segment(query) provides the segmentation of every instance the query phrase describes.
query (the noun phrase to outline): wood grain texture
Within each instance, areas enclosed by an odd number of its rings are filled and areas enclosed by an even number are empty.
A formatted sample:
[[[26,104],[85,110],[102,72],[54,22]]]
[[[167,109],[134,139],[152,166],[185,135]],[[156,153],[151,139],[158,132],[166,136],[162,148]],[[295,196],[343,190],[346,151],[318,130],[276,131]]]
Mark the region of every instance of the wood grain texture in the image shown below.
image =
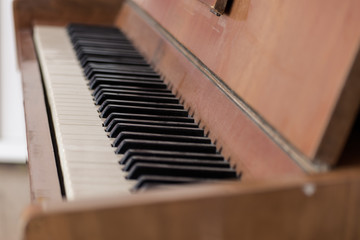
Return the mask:
[[[79,0],[14,0],[13,4],[15,31],[16,35],[20,30],[31,30],[34,23],[37,23],[53,25],[65,25],[71,22],[104,25],[112,25],[117,14],[122,4],[123,0],[89,0],[85,1]]]
[[[219,18],[208,12],[207,6],[198,1],[186,0],[171,0],[153,1],[135,0],[136,3],[144,9],[217,75],[239,96],[246,102],[285,138],[310,159],[314,159],[324,136],[327,132],[329,123],[345,84],[349,72],[359,48],[360,34],[360,2],[356,0],[336,1],[275,1],[267,2],[256,0],[249,0],[234,1],[229,13]],[[338,136],[340,146],[347,134]],[[329,163],[334,163],[335,155],[330,156],[331,160],[323,160]],[[355,103],[347,102],[349,106]]]
[[[33,43],[32,36],[30,31],[22,31],[17,33],[17,37],[19,46],[18,50],[20,67],[22,74],[22,80],[25,116],[27,141],[28,147],[28,161],[31,190],[31,197],[33,201],[56,200],[61,200],[61,194],[54,153],[49,126],[42,84],[41,76]]]
[[[122,0],[89,0],[85,1],[77,0],[15,0],[13,5],[14,9],[15,28],[18,29],[31,28],[34,21],[47,23],[50,24],[66,24],[70,22],[76,22],[98,24],[106,24],[111,25],[122,4]]]
[[[204,185],[194,186],[183,189],[154,192],[150,192],[138,195],[93,201],[72,202],[67,204],[40,206],[33,206],[25,230],[27,240],[58,239],[158,239],[253,239],[342,239],[347,240],[360,238],[358,227],[360,215],[360,187],[359,168],[308,178],[296,178],[249,184],[225,184],[208,186]]]
[[[352,129],[351,127],[359,111],[360,101],[360,50],[356,57],[350,73],[349,74],[346,82],[343,87],[342,92],[338,99],[332,116],[327,125],[327,129],[314,158],[315,161],[325,161],[333,165],[335,164],[342,149],[346,142],[346,137]]]
[[[200,126],[205,128],[205,132],[209,132],[209,137],[215,142],[218,149],[232,164],[237,166],[237,171],[243,173],[242,180],[249,179],[267,179],[274,177],[304,174],[304,172],[254,123],[229,99],[197,68],[181,53],[162,36],[160,35],[137,14],[129,5],[125,5],[122,10],[116,23],[127,35],[160,73],[172,88],[173,92],[183,99],[185,107],[190,110],[190,114],[194,114],[194,118],[200,123]]]

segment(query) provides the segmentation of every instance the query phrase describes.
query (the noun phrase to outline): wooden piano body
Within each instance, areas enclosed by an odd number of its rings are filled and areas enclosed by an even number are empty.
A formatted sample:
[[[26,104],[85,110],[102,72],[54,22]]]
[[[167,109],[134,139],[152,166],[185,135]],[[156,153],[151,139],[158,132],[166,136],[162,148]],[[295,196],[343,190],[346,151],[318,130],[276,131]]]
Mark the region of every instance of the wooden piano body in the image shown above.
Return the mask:
[[[360,239],[360,197],[359,134],[356,125],[348,138],[357,114],[360,94],[360,61],[359,57],[360,31],[360,2],[355,0],[338,1],[268,2],[254,0],[228,1],[200,1],[196,0],[168,1],[141,1],[93,0],[89,1],[71,0],[15,0],[14,8],[19,64],[22,72],[32,195],[33,203],[26,211],[24,223],[24,238],[32,239],[240,239]],[[174,93],[182,97],[187,107],[225,156],[242,174],[242,181],[234,183],[202,184],[174,189],[141,193],[130,196],[68,201],[62,199],[56,164],[56,151],[53,147],[51,133],[40,71],[32,37],[32,24],[65,25],[70,22],[114,25],[120,27],[172,87]],[[227,3],[225,11],[220,17],[210,12],[211,6]]]

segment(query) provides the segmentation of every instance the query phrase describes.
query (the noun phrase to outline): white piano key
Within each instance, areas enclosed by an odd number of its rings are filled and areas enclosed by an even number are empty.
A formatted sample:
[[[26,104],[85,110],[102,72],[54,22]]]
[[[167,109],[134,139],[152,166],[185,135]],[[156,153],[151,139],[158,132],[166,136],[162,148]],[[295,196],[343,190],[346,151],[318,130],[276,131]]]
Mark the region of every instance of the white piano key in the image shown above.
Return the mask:
[[[107,195],[123,193],[130,194],[129,189],[133,186],[134,182],[125,179],[126,173],[122,171],[121,167],[118,163],[122,156],[114,154],[115,148],[111,147],[111,141],[102,127],[102,123],[91,95],[92,91],[88,89],[87,82],[73,50],[65,28],[59,27],[54,27],[36,26],[34,29],[34,38],[40,61],[47,94],[52,116],[58,148],[59,155],[67,198],[69,200],[102,195]]]

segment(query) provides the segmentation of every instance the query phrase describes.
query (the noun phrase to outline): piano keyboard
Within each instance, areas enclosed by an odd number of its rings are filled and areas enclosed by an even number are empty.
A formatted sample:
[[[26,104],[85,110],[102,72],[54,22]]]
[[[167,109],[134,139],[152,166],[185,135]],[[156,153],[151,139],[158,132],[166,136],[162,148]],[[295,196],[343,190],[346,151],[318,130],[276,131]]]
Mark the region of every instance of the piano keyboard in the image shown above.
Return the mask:
[[[198,126],[160,77],[118,29],[110,27],[98,27],[72,24],[68,28],[36,26],[34,30],[34,36],[52,116],[66,195],[70,199],[122,193],[128,194],[132,190],[137,190],[165,184],[175,184],[224,179],[238,179],[237,174],[217,151],[215,147]]]

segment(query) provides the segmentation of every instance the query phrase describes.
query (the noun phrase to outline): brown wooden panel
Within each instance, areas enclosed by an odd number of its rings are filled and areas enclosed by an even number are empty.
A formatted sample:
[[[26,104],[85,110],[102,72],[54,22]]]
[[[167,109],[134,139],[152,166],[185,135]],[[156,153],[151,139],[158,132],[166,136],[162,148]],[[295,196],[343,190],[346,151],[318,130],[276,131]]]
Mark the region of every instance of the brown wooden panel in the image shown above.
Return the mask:
[[[328,126],[337,105],[337,101],[343,90],[346,79],[358,50],[360,38],[360,2],[356,0],[307,1],[270,1],[250,0],[233,1],[229,14],[218,17],[208,12],[208,7],[198,1],[176,0],[134,0],[228,85],[234,91],[284,137],[309,158],[314,159],[325,134],[335,133]],[[337,131],[334,147],[341,144],[346,136],[346,131]],[[350,101],[347,105],[350,112],[354,112],[358,104]],[[340,119],[336,124],[350,124],[352,119]],[[325,162],[332,163],[337,154],[332,154]],[[356,88],[358,95],[360,90]]]
[[[27,240],[56,239],[167,239],[299,239],[360,239],[358,224],[360,217],[360,186],[359,169],[342,171],[336,173],[309,178],[285,179],[281,181],[270,181],[265,183],[239,184],[230,184],[194,186],[183,189],[154,192],[94,201],[83,201],[57,205],[50,204],[44,208],[40,206],[34,206],[29,213],[25,231]]]
[[[53,25],[65,25],[71,22],[93,24],[112,25],[117,14],[122,4],[123,0],[88,0],[84,1],[80,0],[14,0],[13,5],[15,29],[15,32],[25,29],[32,29],[34,22],[39,23]]]
[[[349,139],[341,138],[346,135],[351,131],[356,131],[356,129],[352,129],[352,124],[359,112],[360,102],[360,50],[356,57],[350,73],[346,82],[343,87],[342,92],[337,100],[336,106],[331,118],[328,123],[327,129],[317,151],[314,159],[329,162],[327,163],[335,164],[335,162],[338,158],[345,143],[353,144],[349,141],[353,141],[349,135]],[[357,149],[357,152],[353,150],[351,155],[360,155],[360,149]],[[351,132],[352,136],[356,134],[359,140],[360,135],[360,132]],[[340,165],[343,160],[339,159]],[[356,144],[360,143],[358,139]]]
[[[22,80],[26,127],[26,131],[28,150],[28,160],[30,179],[32,201],[55,200],[61,200],[61,194],[54,153],[49,127],[43,90],[41,76],[33,43],[32,36],[30,31],[20,31],[17,36],[20,48],[18,53],[20,58],[19,61],[22,74]]]
[[[79,0],[14,0],[14,16],[16,29],[31,28],[34,21],[38,21],[45,22],[49,24],[57,23],[66,24],[70,22],[78,22],[98,24],[112,24],[116,15],[118,12],[122,3],[122,0],[89,0],[85,1]]]
[[[267,179],[272,177],[300,175],[304,174],[301,168],[280,148],[243,112],[214,85],[211,81],[168,41],[162,36],[154,30],[153,26],[147,23],[129,6],[125,5],[122,10],[116,23],[127,35],[141,51],[161,73],[167,82],[172,86],[172,90],[185,101],[185,106],[205,130],[209,132],[209,136],[216,144],[218,150],[222,149],[222,153],[232,164],[237,166],[237,172],[243,172],[243,179]],[[312,171],[311,167],[302,162],[298,162],[307,171]]]

